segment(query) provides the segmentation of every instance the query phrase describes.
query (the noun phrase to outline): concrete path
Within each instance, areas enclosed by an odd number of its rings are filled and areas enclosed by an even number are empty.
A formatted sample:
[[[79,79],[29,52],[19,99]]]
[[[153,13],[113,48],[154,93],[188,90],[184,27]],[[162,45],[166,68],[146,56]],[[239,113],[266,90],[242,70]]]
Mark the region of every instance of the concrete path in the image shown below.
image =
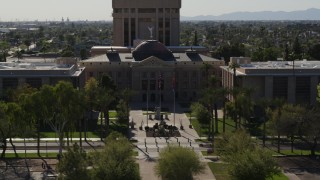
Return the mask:
[[[290,180],[300,180],[300,178],[296,175],[292,173],[284,173],[289,179]]]
[[[140,169],[140,174],[143,180],[160,180],[160,178],[155,175],[154,171],[154,167],[159,156],[159,151],[168,146],[169,145],[175,145],[189,148],[200,154],[200,151],[205,151],[206,148],[199,147],[199,144],[194,140],[200,138],[196,131],[193,129],[189,128],[190,122],[189,118],[185,114],[186,109],[181,108],[179,105],[176,105],[176,113],[173,113],[173,104],[162,104],[162,108],[163,107],[169,108],[169,112],[168,119],[164,120],[168,125],[174,125],[180,129],[181,124],[184,128],[184,130],[179,130],[181,137],[173,137],[169,138],[157,137],[146,137],[146,133],[144,129],[139,131],[139,126],[145,127],[146,126],[152,127],[156,123],[160,124],[160,120],[148,119],[147,115],[142,115],[147,111],[142,111],[141,108],[146,108],[144,104],[131,104],[130,118],[135,124],[135,129],[131,129],[131,137],[137,140],[136,147],[139,153],[137,162],[139,163]],[[215,178],[203,157],[200,157],[202,161],[206,164],[206,168],[203,174],[198,175],[193,178],[200,180],[214,180]],[[149,110],[154,109],[155,105],[149,105]]]

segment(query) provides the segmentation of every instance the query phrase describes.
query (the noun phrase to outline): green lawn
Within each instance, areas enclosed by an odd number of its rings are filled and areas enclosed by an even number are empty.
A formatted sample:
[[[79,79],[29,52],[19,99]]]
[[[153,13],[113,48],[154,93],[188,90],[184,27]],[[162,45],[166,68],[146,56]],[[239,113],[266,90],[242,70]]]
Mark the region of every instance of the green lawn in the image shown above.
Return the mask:
[[[217,156],[217,154],[215,152],[208,154],[207,151],[201,151],[202,155],[205,156]]]
[[[209,167],[216,178],[218,180],[231,180],[231,177],[228,172],[228,164],[222,163],[218,163],[210,162],[208,163]]]
[[[43,138],[58,138],[55,132],[41,132],[41,135],[39,135]],[[95,132],[87,132],[87,137],[90,138],[99,138],[99,134]],[[79,132],[73,132],[72,135],[73,138],[79,138],[80,136]],[[84,132],[82,132],[82,136],[84,139]]]
[[[114,110],[110,110],[109,113],[109,118],[114,119],[112,118],[117,118],[117,112]],[[102,115],[102,118],[104,118],[104,115],[101,111],[99,114],[99,120]]]
[[[117,112],[113,110],[111,111],[109,111],[109,118],[117,118]]]
[[[210,162],[208,163],[209,167],[216,178],[218,180],[230,180],[232,179],[228,172],[228,164],[222,163],[218,163]],[[280,175],[275,175],[271,178],[267,179],[270,180],[288,180],[288,176],[287,178],[282,172]]]
[[[282,173],[279,175],[275,175],[271,178],[266,179],[268,180],[289,180],[289,178]]]
[[[5,158],[24,158],[25,156],[25,154],[23,153],[17,153],[18,157],[16,157],[14,153],[6,153],[5,156]],[[41,157],[45,157],[56,158],[58,153],[40,153]],[[38,154],[36,153],[27,153],[26,156],[28,158],[39,158]],[[46,156],[47,155],[49,156]]]
[[[201,125],[197,119],[193,118],[192,118],[191,122],[193,126],[193,127],[197,132],[199,136],[204,137],[208,136],[208,131],[209,133],[208,126],[209,125]],[[228,118],[226,120],[225,128],[225,132],[228,133],[234,132],[235,128],[235,124],[233,120]],[[219,134],[223,132],[223,120],[221,119],[219,119],[218,124],[218,130]]]
[[[275,149],[273,152],[273,155],[310,155],[311,153],[311,151],[309,150],[298,150],[294,149],[292,153],[291,150],[280,150],[280,153],[277,153]],[[320,155],[320,151],[316,151],[316,155]]]

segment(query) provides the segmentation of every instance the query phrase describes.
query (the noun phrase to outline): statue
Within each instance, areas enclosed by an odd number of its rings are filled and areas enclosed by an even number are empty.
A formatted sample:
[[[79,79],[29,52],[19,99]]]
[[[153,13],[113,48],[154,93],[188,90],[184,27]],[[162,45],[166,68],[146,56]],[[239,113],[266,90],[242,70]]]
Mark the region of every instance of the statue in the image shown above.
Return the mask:
[[[150,31],[150,38],[153,39],[153,27],[152,26],[148,26],[148,30]]]

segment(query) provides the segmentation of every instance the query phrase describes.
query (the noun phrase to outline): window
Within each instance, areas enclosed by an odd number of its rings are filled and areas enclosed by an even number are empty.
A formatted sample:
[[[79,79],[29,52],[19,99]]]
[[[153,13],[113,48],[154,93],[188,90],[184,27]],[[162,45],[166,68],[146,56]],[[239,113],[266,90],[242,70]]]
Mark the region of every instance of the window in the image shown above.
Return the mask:
[[[197,88],[197,81],[193,81],[192,84],[192,88]]]
[[[150,80],[150,90],[155,90],[156,82],[156,80]]]
[[[14,89],[18,87],[18,79],[16,78],[4,78],[2,81],[2,83],[3,89],[7,89],[9,88]]]
[[[287,100],[288,90],[288,78],[286,77],[274,77],[273,80],[273,97],[276,98],[281,98]]]
[[[170,10],[172,11],[170,12],[174,13],[178,13],[180,11],[176,8],[174,8]]]
[[[182,85],[184,89],[187,89],[188,87],[188,82],[186,81],[184,81]]]
[[[147,72],[143,72],[142,74],[142,78],[147,78]]]
[[[155,78],[155,73],[153,72],[150,73],[151,78]]]
[[[116,8],[115,10],[114,8],[114,13],[121,13],[122,11],[122,9]]]
[[[89,72],[89,77],[93,77],[93,72]]]
[[[36,88],[40,88],[42,85],[42,79],[40,78],[27,78],[26,81],[26,83],[30,85],[31,87]]]
[[[138,13],[155,13],[156,11],[156,9],[152,8],[139,8],[138,11]]]
[[[136,8],[132,8],[131,11],[131,13],[135,13],[136,10],[134,9]]]
[[[103,76],[103,72],[99,72],[99,78]]]
[[[296,102],[299,103],[308,103],[310,102],[310,98],[311,88],[310,89],[311,84],[310,77],[296,77]]]
[[[148,86],[148,80],[142,80],[142,90],[147,90]]]

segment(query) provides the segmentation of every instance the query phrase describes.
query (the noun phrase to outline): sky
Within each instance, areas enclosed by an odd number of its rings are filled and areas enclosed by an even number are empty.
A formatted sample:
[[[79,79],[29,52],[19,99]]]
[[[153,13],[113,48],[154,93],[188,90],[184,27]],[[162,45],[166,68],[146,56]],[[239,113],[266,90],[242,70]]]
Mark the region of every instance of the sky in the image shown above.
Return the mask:
[[[62,17],[67,20],[67,16],[71,21],[82,20],[112,20],[112,0],[0,0],[0,21],[30,21],[37,20],[41,21],[50,20],[60,21]],[[243,11],[248,11],[252,12],[259,11],[286,11],[303,10],[311,8],[316,8],[320,9],[320,0],[182,0],[181,16],[213,15],[219,15],[232,12]]]

